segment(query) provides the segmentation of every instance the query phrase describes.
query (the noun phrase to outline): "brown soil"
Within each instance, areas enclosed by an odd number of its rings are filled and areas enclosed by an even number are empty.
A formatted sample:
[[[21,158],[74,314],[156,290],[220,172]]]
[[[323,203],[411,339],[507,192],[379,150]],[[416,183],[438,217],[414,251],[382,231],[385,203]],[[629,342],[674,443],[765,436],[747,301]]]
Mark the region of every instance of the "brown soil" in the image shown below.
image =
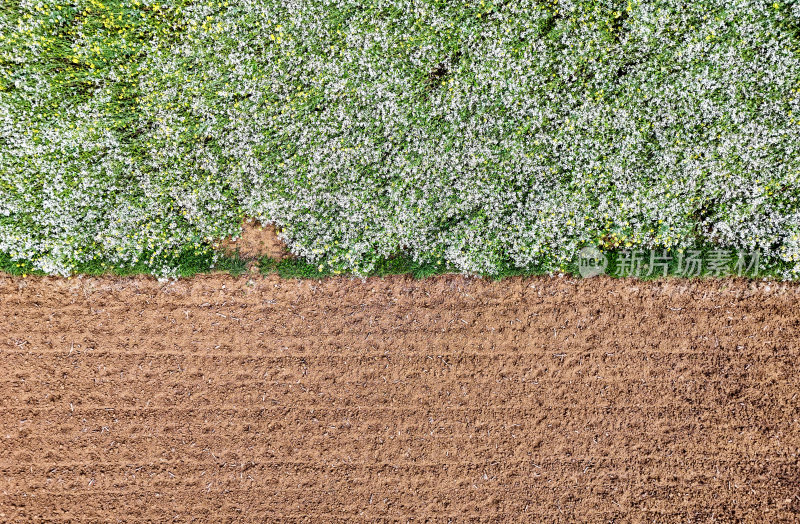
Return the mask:
[[[224,252],[231,254],[237,250],[243,258],[258,258],[267,255],[278,261],[290,256],[285,244],[278,236],[276,229],[273,225],[263,225],[253,219],[246,219],[242,225],[241,236],[235,240],[231,238],[224,239],[219,246]]]
[[[407,277],[362,280],[341,278],[318,282],[212,275],[162,284],[148,278],[0,278],[0,348],[3,354],[0,397],[0,521],[208,521],[212,522],[425,520],[646,522],[731,521],[796,522],[800,517],[800,286],[735,281],[638,283],[628,280],[512,279],[497,283],[451,275],[417,282]]]

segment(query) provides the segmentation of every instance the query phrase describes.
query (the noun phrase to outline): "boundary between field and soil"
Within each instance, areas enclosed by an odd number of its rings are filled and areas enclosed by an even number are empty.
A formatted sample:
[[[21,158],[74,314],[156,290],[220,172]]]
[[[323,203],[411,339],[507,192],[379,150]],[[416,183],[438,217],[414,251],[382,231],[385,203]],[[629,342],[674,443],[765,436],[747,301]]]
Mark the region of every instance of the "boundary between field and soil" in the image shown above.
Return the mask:
[[[444,264],[419,263],[406,257],[396,257],[379,261],[374,271],[363,275],[337,272],[327,267],[297,258],[286,258],[279,260],[268,256],[258,257],[243,257],[236,252],[229,254],[218,252],[217,261],[213,261],[213,251],[199,253],[193,250],[188,250],[172,260],[177,268],[176,276],[186,278],[201,274],[228,273],[234,276],[259,274],[263,275],[276,274],[283,278],[318,279],[337,276],[365,277],[383,277],[393,275],[410,275],[418,279],[437,275],[460,274],[454,267]],[[119,276],[152,275],[151,270],[142,262],[132,266],[124,266],[101,260],[97,260],[79,267],[72,275]],[[497,280],[519,276],[525,277],[563,274],[567,276],[580,277],[578,262],[574,261],[560,270],[555,271],[543,268],[525,269],[509,267],[495,275],[472,275]],[[48,276],[44,271],[34,269],[30,262],[13,260],[6,254],[0,252],[0,272],[15,276]],[[730,272],[720,276],[704,267],[698,275],[688,278],[732,278],[741,277],[759,280],[780,280],[779,275],[783,268],[779,267],[755,273],[745,272],[739,275]],[[674,257],[669,261],[666,276],[660,269],[650,274],[644,273],[636,278],[643,281],[655,280],[661,278],[687,278],[682,272],[679,261]],[[609,262],[603,273],[613,278],[629,278],[631,275],[620,275],[618,270],[623,256],[622,252],[604,252]],[[715,249],[709,247],[698,248],[702,260]]]

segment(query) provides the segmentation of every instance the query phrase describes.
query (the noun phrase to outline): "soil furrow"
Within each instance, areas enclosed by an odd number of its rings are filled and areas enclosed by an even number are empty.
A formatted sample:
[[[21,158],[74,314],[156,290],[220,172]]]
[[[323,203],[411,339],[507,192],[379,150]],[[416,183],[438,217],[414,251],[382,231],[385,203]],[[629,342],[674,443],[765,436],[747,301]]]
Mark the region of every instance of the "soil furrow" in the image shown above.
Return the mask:
[[[738,521],[796,522],[800,511],[800,285],[732,280],[641,282],[609,279],[515,278],[497,282],[459,276],[444,276],[418,281],[405,277],[303,281],[212,275],[162,283],[150,278],[0,278],[0,521],[368,521],[631,521],[635,522]]]

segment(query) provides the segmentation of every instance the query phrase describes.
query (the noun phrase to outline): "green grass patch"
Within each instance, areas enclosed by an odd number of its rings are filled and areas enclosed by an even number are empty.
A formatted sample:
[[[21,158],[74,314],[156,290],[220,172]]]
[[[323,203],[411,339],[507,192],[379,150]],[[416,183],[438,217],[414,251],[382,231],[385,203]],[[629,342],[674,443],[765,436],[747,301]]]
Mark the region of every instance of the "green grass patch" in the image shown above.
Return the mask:
[[[175,276],[180,277],[191,277],[198,274],[206,274],[217,271],[226,272],[234,276],[240,275],[247,272],[247,264],[249,260],[241,258],[238,254],[228,255],[220,254],[215,264],[212,252],[198,253],[193,250],[187,250],[182,253],[169,259],[169,263],[177,268]],[[78,264],[72,275],[108,276],[119,276],[152,275],[152,269],[142,260],[135,264],[117,264],[107,260],[96,260]],[[29,261],[16,261],[6,254],[0,253],[0,272],[16,276],[42,276],[47,274],[43,271],[35,269]]]
[[[248,273],[248,263],[258,262],[259,273],[264,276],[274,274],[286,279],[310,279],[315,280],[339,276],[385,277],[395,275],[410,275],[418,280],[439,275],[459,273],[458,269],[448,264],[419,263],[402,256],[379,260],[372,272],[363,275],[335,270],[327,266],[311,263],[298,258],[288,258],[279,261],[266,256],[259,259],[243,258],[236,252],[232,254],[218,253],[218,259],[214,264],[212,252],[187,251],[169,260],[178,269],[175,276],[184,278],[215,272],[225,272],[235,277]],[[650,268],[650,251],[643,251],[638,259],[619,251],[605,252],[608,264],[603,274],[615,278],[636,278],[641,281],[650,281],[662,278],[687,278],[686,270],[692,263],[687,253],[680,260],[677,252],[666,252],[671,260],[653,258],[654,268]],[[784,267],[747,267],[753,262],[750,254],[746,253],[741,269],[737,268],[738,254],[731,251],[725,271],[712,271],[707,262],[712,259],[715,248],[711,246],[704,246],[697,249],[696,259],[700,261],[699,270],[690,274],[689,278],[698,279],[741,276],[747,278],[779,279]],[[151,274],[150,268],[142,261],[134,265],[119,265],[106,261],[99,260],[79,265],[73,274],[100,276],[126,276]],[[16,261],[6,254],[0,253],[0,272],[16,276],[44,276],[45,272],[35,269],[29,261]],[[481,276],[497,281],[512,277],[529,277],[555,274],[545,267],[517,268],[507,265],[498,274],[486,274]],[[581,278],[581,273],[577,259],[563,267],[559,271],[573,277]],[[655,257],[660,257],[663,253],[659,249]]]

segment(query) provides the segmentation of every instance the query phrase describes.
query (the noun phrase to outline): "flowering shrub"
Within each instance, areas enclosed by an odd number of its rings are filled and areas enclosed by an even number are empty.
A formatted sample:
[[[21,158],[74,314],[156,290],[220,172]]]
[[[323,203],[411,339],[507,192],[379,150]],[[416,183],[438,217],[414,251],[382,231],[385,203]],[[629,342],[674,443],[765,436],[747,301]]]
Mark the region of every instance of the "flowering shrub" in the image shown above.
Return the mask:
[[[243,215],[278,224],[292,251],[309,261],[337,271],[370,272],[378,262],[401,253],[420,263],[448,264],[462,271],[495,274],[507,268],[562,268],[581,247],[683,249],[699,245],[761,251],[763,260],[786,278],[797,278],[800,266],[800,3],[747,0],[582,0],[518,1],[374,0],[104,1],[4,1],[0,26],[0,251],[48,272],[64,274],[92,258],[119,264],[145,263],[157,274],[171,274],[170,257],[188,248],[206,252],[217,239],[236,233]]]

